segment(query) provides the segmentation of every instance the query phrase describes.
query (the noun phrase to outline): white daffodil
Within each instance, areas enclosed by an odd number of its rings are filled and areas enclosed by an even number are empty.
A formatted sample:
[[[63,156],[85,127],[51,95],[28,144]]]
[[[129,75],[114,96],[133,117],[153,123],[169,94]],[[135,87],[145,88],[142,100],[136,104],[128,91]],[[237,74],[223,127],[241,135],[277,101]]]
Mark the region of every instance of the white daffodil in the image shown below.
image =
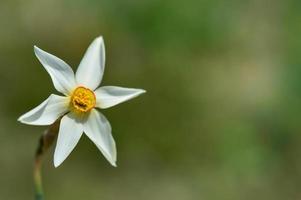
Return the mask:
[[[35,54],[50,76],[57,91],[65,95],[63,96],[52,94],[43,102],[38,106],[20,117],[17,121],[31,125],[51,125],[62,116],[54,156],[54,166],[57,167],[64,161],[74,148],[84,132],[93,142],[111,164],[116,167],[116,149],[115,142],[112,136],[110,123],[105,117],[97,108],[108,108],[133,98],[145,92],[145,90],[110,86],[99,87],[103,76],[105,63],[105,49],[102,37],[97,37],[91,44],[87,50],[75,74],[70,66],[62,60],[42,50],[35,46],[34,49]]]

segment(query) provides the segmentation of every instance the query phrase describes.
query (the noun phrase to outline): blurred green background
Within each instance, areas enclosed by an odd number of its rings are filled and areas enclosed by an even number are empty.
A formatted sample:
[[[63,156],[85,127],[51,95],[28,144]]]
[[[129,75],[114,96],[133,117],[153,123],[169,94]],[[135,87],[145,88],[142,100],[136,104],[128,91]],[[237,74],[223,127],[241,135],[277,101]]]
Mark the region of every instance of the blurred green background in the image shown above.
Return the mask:
[[[32,168],[34,152],[40,135],[46,127],[25,126],[16,121],[19,116],[40,103],[55,91],[49,76],[35,57],[33,51],[33,44],[63,59],[76,69],[86,49],[95,37],[103,35],[105,40],[107,59],[103,85],[114,85],[147,89],[147,93],[131,101],[103,111],[111,123],[118,150],[118,168],[111,167],[91,141],[84,136],[73,152],[59,168],[55,169],[52,163],[53,149],[46,154],[43,170],[44,185],[47,200],[116,200],[120,199],[127,200],[221,200],[266,200],[301,199],[301,45],[301,4],[299,0],[184,0],[153,0],[149,1],[135,0],[116,1],[112,0],[26,0],[0,0],[0,138],[0,200],[33,200]]]

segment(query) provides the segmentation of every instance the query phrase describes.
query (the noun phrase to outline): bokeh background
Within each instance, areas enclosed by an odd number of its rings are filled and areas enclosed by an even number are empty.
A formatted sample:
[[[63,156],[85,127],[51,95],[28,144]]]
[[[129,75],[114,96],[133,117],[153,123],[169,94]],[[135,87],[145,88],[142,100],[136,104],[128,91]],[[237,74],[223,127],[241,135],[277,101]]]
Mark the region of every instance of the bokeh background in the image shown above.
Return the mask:
[[[0,200],[33,200],[33,184],[32,175],[33,157],[39,136],[46,127],[26,126],[15,121],[20,115],[37,105],[55,91],[49,76],[35,57],[33,51],[33,45],[37,45],[43,49],[63,59],[76,69],[87,47],[96,36],[103,35],[105,40],[107,59],[103,85],[114,85],[147,89],[147,93],[133,100],[103,111],[111,123],[118,150],[118,168],[111,167],[94,145],[84,136],[73,152],[59,168],[55,169],[52,163],[53,147],[44,159],[43,175],[46,200],[116,200],[120,199],[127,200],[218,200],[223,199],[234,200],[301,199],[301,193],[301,4],[299,0],[184,0],[152,0],[148,1],[136,0],[115,1],[111,0],[0,0],[0,7]]]

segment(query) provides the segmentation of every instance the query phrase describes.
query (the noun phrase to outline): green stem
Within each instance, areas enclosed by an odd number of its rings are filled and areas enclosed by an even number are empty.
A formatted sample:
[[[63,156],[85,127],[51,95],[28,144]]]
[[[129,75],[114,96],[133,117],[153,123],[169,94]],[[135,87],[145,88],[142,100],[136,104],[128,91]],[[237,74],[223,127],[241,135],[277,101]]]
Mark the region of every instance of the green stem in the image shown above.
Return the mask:
[[[35,200],[44,200],[44,196],[42,184],[42,178],[41,174],[42,160],[44,154],[49,148],[53,143],[56,137],[58,132],[60,119],[53,124],[49,127],[49,129],[44,132],[40,138],[37,150],[36,150],[34,166],[34,171],[33,176],[34,176],[35,196]]]
[[[41,158],[42,158],[41,156],[37,156],[35,160],[34,167],[34,175],[35,191],[35,199],[37,200],[41,200],[45,199],[42,197],[44,196],[43,193],[42,183],[41,172],[41,165],[42,161]]]

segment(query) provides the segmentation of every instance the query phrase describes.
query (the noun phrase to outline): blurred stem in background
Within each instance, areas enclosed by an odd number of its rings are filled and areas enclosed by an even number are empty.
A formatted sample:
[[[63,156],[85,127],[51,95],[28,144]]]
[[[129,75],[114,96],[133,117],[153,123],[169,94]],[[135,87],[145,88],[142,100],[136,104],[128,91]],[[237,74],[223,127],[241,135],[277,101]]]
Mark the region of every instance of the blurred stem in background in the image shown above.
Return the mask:
[[[34,166],[34,174],[35,194],[35,200],[44,200],[44,196],[42,184],[41,169],[42,163],[42,159],[44,154],[49,148],[53,143],[58,133],[58,132],[60,120],[59,118],[57,121],[48,128],[40,138],[37,150],[36,150]]]

